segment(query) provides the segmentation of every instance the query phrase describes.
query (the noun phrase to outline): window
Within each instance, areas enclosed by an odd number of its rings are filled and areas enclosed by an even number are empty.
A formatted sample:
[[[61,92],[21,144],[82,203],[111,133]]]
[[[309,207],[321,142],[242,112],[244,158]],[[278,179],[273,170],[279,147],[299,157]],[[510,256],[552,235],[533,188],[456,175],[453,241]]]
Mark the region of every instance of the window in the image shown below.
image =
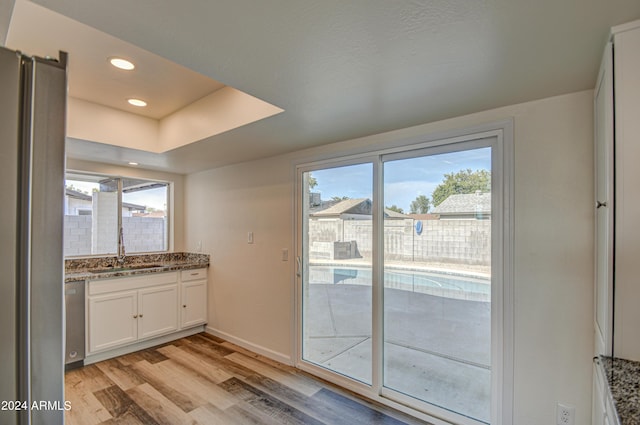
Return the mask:
[[[64,256],[110,255],[118,253],[118,243],[120,228],[123,235],[123,246],[127,254],[136,253],[167,251],[169,246],[168,233],[168,209],[169,183],[165,182],[113,176],[67,173],[65,187],[64,248]]]

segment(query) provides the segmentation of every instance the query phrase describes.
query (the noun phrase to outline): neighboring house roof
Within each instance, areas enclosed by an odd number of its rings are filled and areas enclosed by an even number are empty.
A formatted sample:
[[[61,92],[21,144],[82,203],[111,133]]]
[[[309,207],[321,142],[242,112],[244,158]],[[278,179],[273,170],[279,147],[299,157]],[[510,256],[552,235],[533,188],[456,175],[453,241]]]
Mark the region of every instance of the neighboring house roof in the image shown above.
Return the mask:
[[[73,198],[90,201],[92,199],[91,195],[68,188],[65,188],[66,192],[66,196]]]
[[[371,215],[371,211],[372,207],[371,202],[368,198],[358,198],[356,199],[348,199],[340,201],[325,208],[310,214],[314,216],[321,216],[325,217],[330,216],[339,216],[343,214],[348,214]]]
[[[477,193],[479,192],[471,194],[457,194],[451,195],[431,211],[431,213],[443,215],[466,214],[475,214],[480,213],[487,214],[491,214],[491,193]]]
[[[88,194],[71,189],[65,187],[66,195],[69,197],[87,201],[92,201],[92,196]],[[129,210],[142,211],[146,211],[146,206],[130,203],[123,202],[122,205],[124,208],[128,208]]]
[[[127,208],[130,210],[141,211],[145,211],[147,206],[135,204],[123,202],[122,205],[122,207]]]
[[[336,203],[325,202],[321,203],[324,208],[316,210],[310,214],[315,217],[338,217],[344,214],[361,215],[372,216],[372,201],[367,198],[357,198],[355,199],[348,199],[336,202]],[[407,215],[385,208],[384,210],[385,218],[408,218]]]
[[[384,212],[385,218],[396,218],[401,219],[410,218],[409,216],[403,213],[400,213],[396,211],[388,209],[389,208],[384,208]]]

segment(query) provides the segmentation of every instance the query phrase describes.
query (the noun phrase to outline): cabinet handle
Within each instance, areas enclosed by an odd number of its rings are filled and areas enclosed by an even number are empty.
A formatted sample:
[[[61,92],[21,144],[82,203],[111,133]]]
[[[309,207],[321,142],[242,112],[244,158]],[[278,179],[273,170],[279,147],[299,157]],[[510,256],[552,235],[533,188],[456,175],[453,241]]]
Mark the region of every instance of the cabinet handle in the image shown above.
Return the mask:
[[[139,314],[139,318],[142,318],[143,316],[143,314]]]
[[[183,304],[183,308],[186,308],[187,307],[186,303],[184,306]]]
[[[196,276],[200,274],[196,272],[197,273],[191,273],[191,276]]]
[[[138,318],[138,315],[134,315],[133,318],[136,319]]]

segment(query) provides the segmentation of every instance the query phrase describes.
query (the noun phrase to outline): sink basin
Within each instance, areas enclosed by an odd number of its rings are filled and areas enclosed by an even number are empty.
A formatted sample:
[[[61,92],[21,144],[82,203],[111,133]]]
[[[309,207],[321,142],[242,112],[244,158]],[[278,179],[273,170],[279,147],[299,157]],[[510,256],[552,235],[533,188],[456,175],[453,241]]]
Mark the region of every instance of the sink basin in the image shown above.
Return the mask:
[[[148,269],[160,267],[165,266],[162,264],[138,264],[136,265],[131,265],[124,267],[106,267],[106,268],[90,270],[91,273],[97,273],[118,272],[122,272],[135,270]]]

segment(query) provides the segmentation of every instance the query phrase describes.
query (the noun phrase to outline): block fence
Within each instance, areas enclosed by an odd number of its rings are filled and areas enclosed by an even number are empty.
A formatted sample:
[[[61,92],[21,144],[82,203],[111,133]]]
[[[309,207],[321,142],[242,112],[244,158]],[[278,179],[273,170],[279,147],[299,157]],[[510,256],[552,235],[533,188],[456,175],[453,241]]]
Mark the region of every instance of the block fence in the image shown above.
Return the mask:
[[[111,225],[93,227],[92,216],[64,215],[64,256],[70,256],[91,255],[96,254],[115,253],[117,245],[117,233]],[[164,250],[166,245],[166,227],[165,218],[159,217],[122,217],[126,253],[141,252],[154,252]],[[108,245],[100,244],[100,251],[92,250],[95,240],[91,241],[95,231],[103,242],[108,237],[110,242]],[[111,230],[108,236],[103,234]]]
[[[491,253],[491,221],[471,219],[451,220],[423,220],[421,234],[416,234],[414,218],[400,220],[384,220],[384,240],[385,258],[389,260],[425,262],[434,262],[481,265],[490,265]],[[310,259],[324,259],[328,260],[350,258],[372,258],[372,220],[322,219],[309,221],[309,228]]]

